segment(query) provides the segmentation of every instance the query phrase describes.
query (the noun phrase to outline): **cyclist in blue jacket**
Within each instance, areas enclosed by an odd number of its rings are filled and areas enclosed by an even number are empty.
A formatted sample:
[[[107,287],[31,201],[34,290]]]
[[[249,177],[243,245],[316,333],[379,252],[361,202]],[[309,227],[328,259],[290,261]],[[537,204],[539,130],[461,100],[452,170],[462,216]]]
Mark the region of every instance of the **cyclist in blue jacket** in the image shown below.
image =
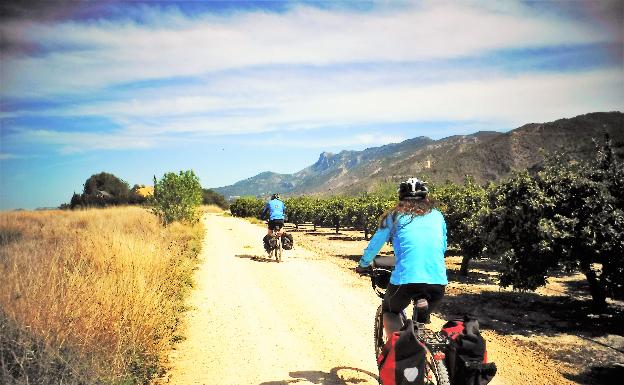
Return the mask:
[[[448,282],[444,257],[447,245],[446,224],[443,215],[433,207],[433,203],[428,199],[428,190],[424,182],[416,178],[410,178],[400,184],[398,189],[399,201],[397,205],[382,216],[379,228],[371,239],[356,268],[357,273],[365,271],[385,243],[392,240],[396,262],[382,303],[384,326],[387,336],[401,329],[400,314],[414,298],[425,298],[428,302],[428,309],[424,312],[419,312],[419,322],[429,322],[429,314],[441,300]]]
[[[282,228],[283,230],[286,211],[286,206],[280,199],[279,194],[274,193],[266,204],[261,214],[261,218],[265,218],[268,214],[269,217],[267,234],[263,240],[265,249],[268,253],[272,252],[269,246],[269,240],[274,229],[279,229],[278,234],[280,237],[283,233]]]

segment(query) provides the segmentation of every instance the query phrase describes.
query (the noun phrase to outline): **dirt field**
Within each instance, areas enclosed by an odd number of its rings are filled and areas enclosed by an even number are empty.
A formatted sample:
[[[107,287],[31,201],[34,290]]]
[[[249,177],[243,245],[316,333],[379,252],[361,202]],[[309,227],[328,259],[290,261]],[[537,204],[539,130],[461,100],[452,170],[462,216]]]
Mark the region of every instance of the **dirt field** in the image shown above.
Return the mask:
[[[196,274],[197,287],[189,303],[186,338],[171,355],[172,368],[163,382],[174,384],[243,384],[266,385],[299,384],[377,384],[377,370],[373,354],[372,337],[373,316],[379,300],[370,288],[370,282],[354,273],[352,269],[367,243],[359,232],[343,232],[336,234],[327,228],[317,231],[289,229],[295,236],[296,248],[285,253],[285,261],[279,264],[266,258],[260,241],[266,230],[245,220],[208,213],[204,218],[207,231],[203,253],[203,262]],[[433,325],[438,328],[447,319],[469,313],[478,317],[488,344],[489,359],[497,363],[499,371],[491,385],[540,384],[610,384],[623,375],[624,349],[622,304],[614,304],[608,314],[588,315],[584,287],[578,277],[554,279],[552,284],[536,293],[517,293],[501,290],[496,286],[494,266],[486,261],[473,261],[471,275],[466,279],[457,277],[460,257],[448,257],[450,285]]]

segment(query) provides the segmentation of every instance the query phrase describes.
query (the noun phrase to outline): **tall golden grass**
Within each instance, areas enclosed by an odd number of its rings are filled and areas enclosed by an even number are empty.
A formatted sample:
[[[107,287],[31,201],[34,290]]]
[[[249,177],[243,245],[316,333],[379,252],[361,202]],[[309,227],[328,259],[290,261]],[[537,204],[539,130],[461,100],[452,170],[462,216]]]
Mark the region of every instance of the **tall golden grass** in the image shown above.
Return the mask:
[[[0,214],[0,324],[1,376],[5,383],[48,383],[89,383],[144,383],[163,369],[166,353],[175,339],[186,291],[192,284],[192,271],[196,265],[203,232],[201,224],[185,225],[175,223],[165,228],[160,225],[158,219],[146,210],[136,207],[125,207],[80,211],[13,212]]]

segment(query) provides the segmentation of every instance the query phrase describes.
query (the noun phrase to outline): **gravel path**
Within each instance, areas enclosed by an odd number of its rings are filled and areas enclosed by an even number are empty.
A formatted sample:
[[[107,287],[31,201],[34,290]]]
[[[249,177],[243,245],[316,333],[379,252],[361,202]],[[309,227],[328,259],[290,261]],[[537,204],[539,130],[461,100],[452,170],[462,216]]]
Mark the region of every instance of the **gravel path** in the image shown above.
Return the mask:
[[[202,256],[203,261],[196,275],[197,286],[188,302],[192,309],[187,314],[186,338],[171,355],[172,368],[164,381],[171,384],[246,385],[320,384],[324,385],[377,384],[377,370],[373,354],[372,337],[373,316],[379,300],[370,288],[370,282],[347,270],[346,263],[337,263],[312,247],[298,247],[285,253],[284,261],[280,264],[266,258],[261,241],[266,229],[240,219],[208,213],[204,219],[207,233]],[[547,365],[527,359],[527,352],[515,349],[509,341],[497,341],[497,336],[487,333],[489,357],[501,367],[503,357],[518,370],[505,367],[491,385],[527,384],[568,384],[561,376],[542,375],[550,371]],[[443,321],[436,319],[433,327],[439,327]]]

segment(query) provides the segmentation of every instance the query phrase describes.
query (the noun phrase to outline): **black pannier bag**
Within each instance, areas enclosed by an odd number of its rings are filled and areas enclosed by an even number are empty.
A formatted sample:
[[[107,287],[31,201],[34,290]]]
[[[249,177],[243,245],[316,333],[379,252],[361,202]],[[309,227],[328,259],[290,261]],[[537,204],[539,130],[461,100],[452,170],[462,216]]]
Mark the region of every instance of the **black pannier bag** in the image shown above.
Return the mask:
[[[267,252],[269,252],[275,249],[277,245],[277,241],[276,240],[273,236],[266,234],[263,239],[264,247]]]
[[[479,328],[478,321],[470,317],[466,316],[462,319],[448,321],[442,328],[441,332],[446,335],[451,339],[451,344],[449,350],[446,355],[445,359],[451,381],[451,385],[486,385],[492,380],[496,373],[497,369],[495,363],[487,363],[487,357],[486,342],[480,333]]]
[[[283,249],[287,250],[291,250],[293,248],[294,244],[293,236],[291,234],[285,233],[282,236],[282,245]]]

